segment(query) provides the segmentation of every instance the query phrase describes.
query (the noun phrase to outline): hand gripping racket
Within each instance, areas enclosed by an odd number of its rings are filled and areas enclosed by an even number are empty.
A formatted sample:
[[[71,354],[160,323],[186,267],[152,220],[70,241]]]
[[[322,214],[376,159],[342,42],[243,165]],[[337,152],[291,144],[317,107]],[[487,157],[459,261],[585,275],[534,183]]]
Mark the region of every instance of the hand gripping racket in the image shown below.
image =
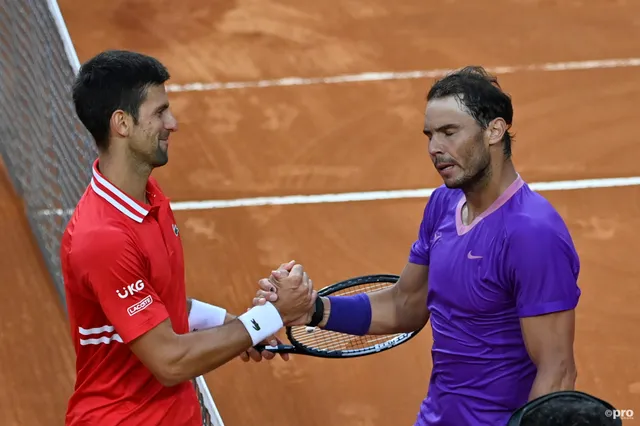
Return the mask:
[[[308,327],[303,325],[286,327],[286,335],[291,345],[281,344],[276,346],[262,345],[254,346],[259,351],[266,350],[278,354],[286,353],[326,358],[351,358],[379,353],[405,343],[415,336],[421,329],[406,333],[399,333],[388,335],[370,335],[358,336],[330,331],[315,327]],[[318,297],[332,295],[349,295],[372,292],[392,286],[399,279],[398,275],[378,274],[353,278],[330,285],[318,291]]]

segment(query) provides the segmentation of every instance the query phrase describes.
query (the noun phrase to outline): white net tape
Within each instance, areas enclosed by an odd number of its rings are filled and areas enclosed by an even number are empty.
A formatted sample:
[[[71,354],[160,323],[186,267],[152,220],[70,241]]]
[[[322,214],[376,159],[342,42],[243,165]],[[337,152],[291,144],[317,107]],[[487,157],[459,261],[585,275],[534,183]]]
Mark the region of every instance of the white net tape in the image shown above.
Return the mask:
[[[64,288],[59,261],[60,238],[75,206],[90,180],[91,164],[97,153],[91,137],[76,117],[71,98],[71,85],[79,63],[55,0],[0,0],[0,153],[15,189],[24,201],[26,216],[60,296],[61,303],[65,304]],[[202,409],[205,426],[222,426],[223,424],[203,377],[199,377],[194,381]]]

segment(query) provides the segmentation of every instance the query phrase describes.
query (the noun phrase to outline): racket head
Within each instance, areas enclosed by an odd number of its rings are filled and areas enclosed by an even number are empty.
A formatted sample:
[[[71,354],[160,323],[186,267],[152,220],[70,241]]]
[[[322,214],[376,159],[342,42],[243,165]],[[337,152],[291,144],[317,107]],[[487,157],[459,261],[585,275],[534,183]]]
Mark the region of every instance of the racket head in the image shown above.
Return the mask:
[[[404,343],[414,337],[421,329],[406,333],[398,333],[386,335],[369,335],[359,336],[341,333],[303,325],[287,327],[286,332],[288,340],[296,348],[296,352],[324,358],[351,358],[369,355],[382,352]],[[400,277],[393,274],[374,274],[350,278],[330,285],[318,291],[318,296],[330,296],[351,295],[375,291],[390,287],[396,283]]]

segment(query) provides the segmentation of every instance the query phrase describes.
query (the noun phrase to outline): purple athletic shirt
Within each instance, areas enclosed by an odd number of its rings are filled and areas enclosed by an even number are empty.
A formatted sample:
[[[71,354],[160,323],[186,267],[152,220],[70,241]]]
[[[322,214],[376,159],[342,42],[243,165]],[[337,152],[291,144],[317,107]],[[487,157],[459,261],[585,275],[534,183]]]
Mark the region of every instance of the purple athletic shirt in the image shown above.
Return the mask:
[[[418,237],[412,247],[409,258],[410,263],[429,266],[429,286],[427,303],[433,335],[432,357],[433,367],[428,394],[422,403],[415,426],[494,426],[505,425],[514,410],[526,403],[537,369],[530,359],[524,345],[519,318],[575,308],[581,295],[578,285],[579,259],[565,223],[549,202],[530,189],[520,176],[490,208],[466,227],[461,220],[461,211],[465,199],[462,191],[443,186],[435,190],[426,206]]]

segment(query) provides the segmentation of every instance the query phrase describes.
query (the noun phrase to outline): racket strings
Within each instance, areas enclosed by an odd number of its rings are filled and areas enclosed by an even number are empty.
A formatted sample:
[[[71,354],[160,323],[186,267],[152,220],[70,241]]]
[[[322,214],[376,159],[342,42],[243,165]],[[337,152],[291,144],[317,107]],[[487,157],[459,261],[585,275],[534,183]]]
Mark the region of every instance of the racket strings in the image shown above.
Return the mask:
[[[314,350],[326,352],[337,351],[352,351],[365,350],[374,346],[388,341],[403,333],[384,335],[370,335],[358,336],[315,328],[311,328],[303,326],[294,326],[291,331],[292,337],[300,344]],[[372,282],[351,287],[333,292],[331,295],[346,296],[363,293],[369,293],[384,289],[395,284],[391,282]]]

